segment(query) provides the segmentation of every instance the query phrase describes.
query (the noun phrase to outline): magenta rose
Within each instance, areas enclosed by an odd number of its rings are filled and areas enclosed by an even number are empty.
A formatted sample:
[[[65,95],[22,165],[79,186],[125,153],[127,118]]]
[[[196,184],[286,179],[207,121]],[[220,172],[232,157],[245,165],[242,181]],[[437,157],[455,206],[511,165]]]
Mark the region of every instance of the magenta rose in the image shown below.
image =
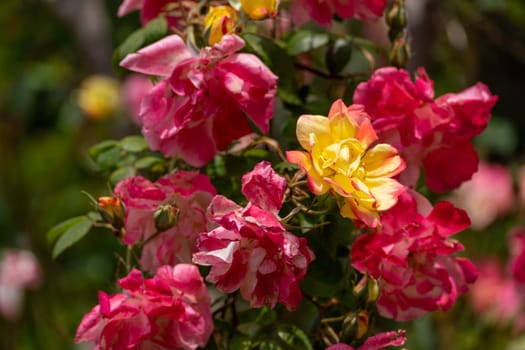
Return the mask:
[[[243,298],[249,301],[252,307],[260,307],[267,305],[273,308],[277,302],[284,304],[290,310],[296,309],[302,297],[299,283],[304,277],[309,264],[315,257],[307,246],[306,239],[297,237],[286,230],[280,222],[277,214],[281,207],[287,181],[272,170],[268,162],[260,162],[253,171],[243,176],[243,184],[242,191],[249,201],[245,209],[223,196],[218,195],[212,201],[208,209],[208,215],[219,226],[211,231],[202,233],[198,242],[198,252],[194,254],[193,262],[212,267],[206,279],[215,284],[218,289],[227,294],[239,289]]]
[[[468,289],[468,284],[473,283],[477,276],[477,269],[467,258],[459,258],[451,255],[463,249],[463,245],[449,237],[467,228],[470,222],[466,213],[447,202],[439,202],[429,213],[421,214],[414,199],[406,192],[400,198],[397,205],[382,216],[382,231],[360,235],[352,246],[351,256],[353,266],[362,273],[367,273],[379,281],[381,293],[377,303],[377,309],[381,315],[401,321],[408,321],[440,308],[445,312],[454,304],[459,294],[465,293]]]
[[[187,264],[180,264],[173,267],[167,266],[160,267],[152,279],[144,279],[138,270],[132,270],[129,275],[118,282],[123,292],[111,296],[99,291],[99,304],[84,316],[77,330],[75,342],[92,342],[97,350],[114,349],[163,350],[176,349],[193,350],[206,345],[213,330],[213,322],[210,310],[210,299],[207,290],[196,266]]]
[[[158,76],[165,79],[159,82],[144,99],[141,106],[140,119],[144,136],[152,150],[159,150],[167,157],[178,156],[192,166],[201,167],[213,158],[217,152],[226,149],[233,141],[253,132],[247,117],[264,133],[268,132],[270,119],[272,119],[277,78],[254,54],[235,53],[244,46],[244,41],[236,35],[225,35],[220,42],[211,47],[203,48],[198,55],[192,54],[179,36],[171,35],[126,57],[121,63],[122,66],[134,71]]]

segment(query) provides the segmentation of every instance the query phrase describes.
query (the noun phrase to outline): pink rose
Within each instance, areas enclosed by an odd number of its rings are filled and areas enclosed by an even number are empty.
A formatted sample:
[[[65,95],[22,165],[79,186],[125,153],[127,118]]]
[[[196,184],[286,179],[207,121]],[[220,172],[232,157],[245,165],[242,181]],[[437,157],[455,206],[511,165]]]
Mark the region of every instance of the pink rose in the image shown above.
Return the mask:
[[[178,172],[164,176],[153,183],[142,177],[138,176],[127,178],[118,183],[115,189],[115,195],[121,200],[125,207],[125,223],[126,232],[123,239],[125,244],[133,245],[151,238],[157,231],[154,215],[163,209],[167,219],[173,214],[174,224],[144,246],[141,259],[141,264],[147,271],[155,271],[160,265],[173,264],[180,262],[191,263],[191,255],[196,249],[196,241],[200,232],[207,229],[207,222],[205,214],[206,209],[216,192],[208,177],[193,171],[178,171]]]
[[[459,294],[467,292],[468,284],[474,282],[477,274],[476,269],[468,259],[451,256],[456,252],[463,250],[463,245],[448,237],[468,227],[470,223],[466,213],[447,202],[439,202],[426,217],[418,212],[416,201],[406,192],[400,198],[397,205],[382,216],[382,231],[360,235],[352,246],[352,265],[362,273],[368,273],[380,283],[381,293],[377,303],[378,310],[381,315],[401,321],[408,321],[440,308],[445,311],[453,305]]]
[[[326,27],[330,26],[334,15],[344,19],[355,18],[371,21],[376,19],[382,15],[386,5],[387,0],[292,0],[290,7],[290,11],[293,21],[298,25],[303,25],[310,19]]]
[[[215,196],[208,209],[208,214],[219,226],[213,230],[200,234],[198,245],[199,251],[194,254],[193,261],[201,265],[211,266],[210,272],[206,279],[215,284],[218,289],[228,294],[240,288],[242,296],[251,303],[252,308],[267,305],[273,308],[278,301],[292,311],[299,303],[302,297],[298,283],[304,278],[309,263],[314,259],[314,255],[307,246],[306,239],[297,237],[285,230],[278,218],[277,213],[280,209],[287,181],[275,173],[268,162],[260,162],[253,171],[243,176],[243,186],[242,191],[250,202],[244,209],[223,196]]]
[[[486,319],[503,325],[517,315],[522,307],[523,303],[523,299],[516,283],[512,278],[507,278],[499,261],[495,260],[485,260],[477,264],[479,273],[476,283],[472,285],[471,289],[467,295],[470,303],[474,312]]]
[[[272,118],[277,78],[254,54],[235,53],[244,46],[243,40],[235,35],[225,35],[220,42],[211,47],[205,47],[197,57],[189,51],[180,37],[173,35],[165,38],[128,56],[121,62],[122,66],[134,71],[167,78],[156,85],[144,99],[142,105],[140,119],[144,136],[152,149],[159,150],[167,157],[179,156],[192,166],[200,167],[213,158],[217,152],[225,149],[235,140],[252,132],[246,114],[263,133],[268,132],[270,119]]]
[[[84,316],[77,330],[75,342],[93,342],[96,349],[137,349],[141,350],[154,349],[158,350],[179,349],[193,350],[206,345],[213,330],[213,322],[210,310],[210,299],[206,288],[196,266],[187,264],[180,264],[173,267],[167,266],[160,267],[152,279],[144,279],[138,270],[132,270],[128,276],[119,280],[119,284],[124,292],[113,295],[109,295],[99,291],[99,304]]]
[[[143,75],[133,74],[126,78],[123,83],[122,90],[122,98],[129,113],[133,118],[134,121],[138,124],[140,123],[139,118],[142,100],[149,93],[153,87],[153,84],[149,78]]]
[[[512,211],[514,203],[514,194],[512,177],[510,171],[503,166],[495,164],[481,163],[478,170],[472,177],[472,179],[462,184],[450,197],[450,201],[467,212],[471,220],[472,227],[479,230],[484,228],[491,224],[495,219]]]
[[[446,94],[434,100],[433,84],[423,68],[419,68],[414,83],[410,78],[409,73],[405,70],[392,67],[385,67],[375,71],[369,81],[359,84],[354,94],[354,103],[363,104],[373,120],[374,128],[378,130],[380,141],[390,143],[398,149],[407,163],[407,168],[400,177],[402,183],[408,186],[414,187],[419,177],[420,166],[424,168],[427,186],[436,193],[456,188],[463,182],[469,179],[477,169],[478,159],[477,154],[471,143],[472,138],[484,130],[490,117],[490,111],[497,101],[497,97],[492,95],[484,84],[479,83],[457,94]]]
[[[24,296],[24,289],[35,289],[40,286],[42,277],[42,272],[35,256],[30,251],[26,250],[9,249],[3,252],[0,261],[0,314],[10,320],[15,320],[19,317]]]

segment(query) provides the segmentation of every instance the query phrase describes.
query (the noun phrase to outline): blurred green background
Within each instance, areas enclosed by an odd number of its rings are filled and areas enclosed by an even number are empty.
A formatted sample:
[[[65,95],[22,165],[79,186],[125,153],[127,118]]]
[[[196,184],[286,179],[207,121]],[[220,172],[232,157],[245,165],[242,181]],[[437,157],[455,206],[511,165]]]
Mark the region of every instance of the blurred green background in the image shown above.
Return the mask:
[[[30,249],[37,257],[43,270],[43,282],[39,290],[27,292],[20,319],[7,321],[0,316],[0,349],[74,349],[73,338],[81,317],[97,303],[97,290],[113,291],[117,263],[113,251],[121,249],[108,231],[94,231],[84,240],[53,261],[45,233],[57,223],[90,210],[89,199],[80,191],[86,191],[96,196],[109,193],[105,177],[96,173],[87,153],[89,146],[108,138],[116,138],[138,132],[138,128],[124,112],[117,112],[106,118],[90,119],[77,104],[78,91],[84,79],[95,74],[112,75],[111,51],[140,25],[137,13],[118,19],[116,13],[120,0],[3,0],[0,4],[1,49],[0,47],[0,250],[10,248]],[[499,98],[488,131],[475,141],[483,158],[509,166],[514,171],[525,162],[525,119],[523,112],[525,89],[525,2],[521,0],[414,0],[409,19],[414,56],[409,66],[411,70],[423,64],[435,82],[436,96],[449,92],[457,92],[478,81],[486,83]],[[518,343],[510,328],[484,323],[470,311],[465,300],[461,299],[451,313],[432,315],[410,325],[408,348],[422,350],[453,349],[525,349],[525,343]],[[497,255],[504,259],[507,255],[506,230],[522,220],[518,212],[511,217],[503,218],[482,232],[465,232],[461,237],[470,256]],[[405,327],[391,323],[390,328]]]

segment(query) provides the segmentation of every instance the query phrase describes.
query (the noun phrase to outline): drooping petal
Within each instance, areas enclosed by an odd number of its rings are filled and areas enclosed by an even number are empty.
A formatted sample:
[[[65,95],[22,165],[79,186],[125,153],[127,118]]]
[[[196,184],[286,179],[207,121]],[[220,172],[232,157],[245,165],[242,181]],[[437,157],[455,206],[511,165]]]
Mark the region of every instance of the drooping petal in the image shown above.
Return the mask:
[[[165,77],[169,76],[172,72],[177,64],[183,60],[192,57],[183,40],[177,35],[171,35],[141,49],[135,53],[129,54],[120,62],[120,66],[139,73],[154,75]]]

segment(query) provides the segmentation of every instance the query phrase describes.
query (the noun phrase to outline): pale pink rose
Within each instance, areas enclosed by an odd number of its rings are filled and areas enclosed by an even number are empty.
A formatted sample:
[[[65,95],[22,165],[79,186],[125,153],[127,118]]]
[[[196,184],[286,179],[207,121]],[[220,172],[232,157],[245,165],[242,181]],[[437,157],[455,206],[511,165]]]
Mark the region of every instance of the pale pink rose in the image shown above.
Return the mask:
[[[215,156],[217,152],[225,149],[235,140],[253,132],[246,116],[264,133],[268,132],[270,119],[272,119],[277,78],[254,54],[235,53],[244,46],[244,41],[236,35],[225,35],[219,43],[201,50],[198,56],[192,55],[180,37],[173,35],[165,38],[128,56],[121,62],[122,66],[134,71],[167,78],[156,85],[143,100],[140,117],[143,134],[152,150],[159,150],[167,157],[179,156],[192,166],[201,167]]]
[[[523,303],[523,299],[514,280],[505,276],[503,269],[499,261],[493,259],[479,262],[477,265],[479,273],[477,281],[472,285],[471,289],[467,295],[473,311],[478,315],[490,321],[498,323],[503,325],[511,320],[519,313]]]
[[[130,177],[119,182],[115,188],[115,195],[121,200],[125,207],[125,218],[124,222],[126,231],[123,240],[125,244],[132,245],[148,239],[157,232],[153,213],[163,207],[169,206],[174,211],[175,224],[154,238],[144,246],[141,259],[141,264],[147,271],[154,271],[161,265],[168,264],[172,265],[181,262],[191,263],[191,257],[196,248],[196,240],[200,232],[207,229],[206,209],[216,192],[208,177],[195,171],[179,171],[162,177],[154,183],[140,176]]]
[[[404,344],[406,340],[406,332],[403,330],[399,330],[397,331],[392,331],[380,333],[372,336],[366,339],[364,343],[360,346],[356,348],[346,344],[339,343],[332,345],[325,349],[326,350],[379,350],[383,349],[388,346],[400,346]]]
[[[479,83],[457,94],[446,94],[434,100],[433,84],[423,68],[419,69],[413,83],[407,70],[385,67],[375,71],[369,81],[359,84],[354,94],[354,103],[364,104],[366,112],[372,117],[374,127],[378,132],[381,141],[395,145],[407,163],[407,168],[400,176],[401,182],[408,186],[415,187],[422,166],[425,172],[427,186],[436,193],[456,188],[475,173],[478,163],[478,156],[472,144],[472,138],[484,130],[490,117],[490,111],[497,101],[497,97],[492,95],[484,84]]]
[[[154,86],[152,82],[148,77],[142,75],[134,74],[127,77],[124,81],[122,87],[122,99],[126,107],[133,119],[137,124],[141,124],[139,118],[142,100],[151,90]]]
[[[207,290],[196,266],[187,264],[178,264],[173,267],[169,266],[160,267],[153,278],[144,280],[139,270],[132,270],[128,276],[118,281],[124,292],[109,296],[103,292],[99,292],[99,304],[84,316],[77,330],[75,342],[93,342],[94,348],[99,350],[112,349],[162,350],[175,349],[193,350],[206,345],[213,330],[213,322],[210,310],[210,299]]]
[[[185,21],[184,15],[188,13],[195,1],[196,0],[183,0],[185,1],[177,0],[124,0],[119,7],[117,14],[120,17],[124,16],[136,10],[140,10],[140,18],[143,26],[152,20],[162,15],[166,17],[169,27],[176,29],[183,29]]]
[[[471,180],[463,183],[457,190],[453,192],[449,200],[457,206],[465,210],[468,214],[471,220],[472,228],[479,230],[484,229],[499,217],[512,212],[514,201],[514,194],[512,176],[509,170],[505,167],[497,164],[481,163],[477,172],[473,175]]]
[[[416,201],[407,192],[399,198],[397,205],[382,216],[382,231],[360,235],[352,246],[352,265],[362,273],[368,273],[374,278],[379,280],[381,293],[377,303],[378,310],[381,315],[401,321],[408,321],[440,308],[445,311],[453,305],[459,294],[465,293],[468,289],[468,284],[475,281],[477,272],[473,264],[468,259],[451,256],[457,252],[463,250],[463,246],[458,242],[450,238],[450,236],[468,227],[470,223],[466,213],[447,202],[439,202],[426,217],[418,212]]]
[[[327,27],[331,25],[334,14],[343,19],[356,18],[371,21],[381,17],[386,5],[387,0],[292,0],[290,6],[290,11],[293,21],[298,25],[302,25],[311,19],[320,24]]]
[[[25,289],[36,289],[41,285],[42,273],[38,261],[31,251],[23,250],[10,249],[3,252],[0,262],[0,314],[10,320],[16,320],[20,315]]]
[[[199,250],[194,256],[193,262],[212,267],[206,279],[215,284],[220,291],[227,293],[240,289],[241,295],[254,307],[261,307],[267,305],[273,308],[277,302],[284,304],[290,311],[296,308],[302,297],[299,282],[304,278],[309,263],[314,259],[314,255],[307,246],[306,239],[297,237],[285,230],[278,218],[277,213],[281,205],[286,184],[285,180],[275,173],[266,161],[257,165],[254,170],[243,177],[243,191],[250,202],[244,209],[225,197],[219,195],[214,198],[208,209],[208,215],[220,226],[208,232],[203,232],[199,238],[198,246]],[[275,207],[279,202],[279,208]]]

